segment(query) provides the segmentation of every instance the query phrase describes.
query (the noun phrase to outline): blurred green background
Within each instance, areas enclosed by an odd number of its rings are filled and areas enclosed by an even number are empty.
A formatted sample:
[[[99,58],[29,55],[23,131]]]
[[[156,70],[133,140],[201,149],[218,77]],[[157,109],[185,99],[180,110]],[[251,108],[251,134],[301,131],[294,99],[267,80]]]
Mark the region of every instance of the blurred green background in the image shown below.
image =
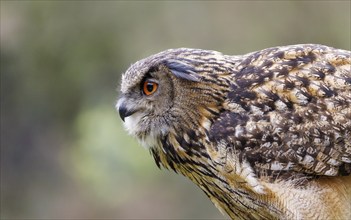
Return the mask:
[[[109,1],[1,1],[1,218],[66,219],[79,218],[99,219],[103,218],[120,219],[216,219],[224,218],[197,187],[185,178],[164,170],[158,170],[148,152],[127,135],[114,108],[117,97],[120,75],[130,64],[146,56],[169,48],[188,47],[217,50],[227,54],[241,54],[273,46],[303,43],[318,43],[350,50],[351,1],[251,1],[215,2]]]

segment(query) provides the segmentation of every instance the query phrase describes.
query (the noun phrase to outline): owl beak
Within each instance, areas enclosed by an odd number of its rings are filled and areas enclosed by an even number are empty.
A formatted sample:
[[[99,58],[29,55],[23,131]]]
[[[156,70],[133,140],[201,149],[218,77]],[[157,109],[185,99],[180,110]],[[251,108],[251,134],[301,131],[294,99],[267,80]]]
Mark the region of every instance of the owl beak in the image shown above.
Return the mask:
[[[120,116],[124,123],[126,117],[127,117],[135,113],[136,111],[129,109],[124,105],[122,103],[121,106],[120,104],[118,108],[119,114]]]

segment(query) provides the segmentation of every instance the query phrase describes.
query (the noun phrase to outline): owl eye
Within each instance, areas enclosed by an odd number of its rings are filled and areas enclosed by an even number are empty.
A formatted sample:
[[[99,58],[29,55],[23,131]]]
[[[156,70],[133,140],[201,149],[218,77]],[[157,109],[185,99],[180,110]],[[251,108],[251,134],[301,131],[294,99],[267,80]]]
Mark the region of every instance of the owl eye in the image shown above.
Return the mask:
[[[143,85],[143,93],[148,96],[151,95],[156,92],[158,87],[158,83],[148,80],[146,80]]]

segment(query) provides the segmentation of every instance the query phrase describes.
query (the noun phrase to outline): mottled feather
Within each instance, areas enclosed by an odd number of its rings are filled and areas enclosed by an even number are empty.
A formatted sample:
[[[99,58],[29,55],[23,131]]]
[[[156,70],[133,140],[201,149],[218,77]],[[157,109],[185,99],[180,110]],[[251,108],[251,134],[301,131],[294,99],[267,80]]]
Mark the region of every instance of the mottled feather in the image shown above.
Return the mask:
[[[186,176],[199,186],[219,209],[234,219],[276,219],[347,218],[351,217],[350,205],[351,197],[351,98],[351,52],[321,45],[305,44],[270,48],[240,56],[228,56],[215,51],[182,48],[168,50],[139,61],[132,65],[122,77],[121,96],[117,106],[125,119],[126,129],[145,146],[149,148],[158,166],[173,170]],[[146,96],[140,91],[141,85],[147,79],[158,81],[159,89],[153,96]],[[315,211],[323,206],[323,211]]]

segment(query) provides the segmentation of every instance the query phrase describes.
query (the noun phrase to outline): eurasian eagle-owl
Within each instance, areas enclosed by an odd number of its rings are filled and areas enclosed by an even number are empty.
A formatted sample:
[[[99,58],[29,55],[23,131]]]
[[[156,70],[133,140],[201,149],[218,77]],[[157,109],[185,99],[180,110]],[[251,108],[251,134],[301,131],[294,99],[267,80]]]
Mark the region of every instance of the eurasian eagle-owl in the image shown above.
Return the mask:
[[[230,56],[214,51],[184,48],[167,50],[136,62],[122,76],[121,95],[116,106],[128,132],[139,140],[141,144],[149,149],[159,167],[163,166],[189,178],[204,191],[218,209],[235,219],[351,219],[351,52],[321,45],[305,44],[270,48],[240,56]]]

